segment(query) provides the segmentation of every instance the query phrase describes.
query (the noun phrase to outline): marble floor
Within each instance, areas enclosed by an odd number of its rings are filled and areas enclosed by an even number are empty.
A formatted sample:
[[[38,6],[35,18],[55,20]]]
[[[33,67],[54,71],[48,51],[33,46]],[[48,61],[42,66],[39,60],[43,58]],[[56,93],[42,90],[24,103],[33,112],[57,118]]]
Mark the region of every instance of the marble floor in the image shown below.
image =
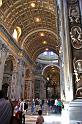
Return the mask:
[[[78,105],[82,104],[81,102],[80,104],[78,101],[77,105],[76,107],[76,103],[72,105],[71,111],[72,110],[71,112],[73,113],[69,114],[70,113],[69,109],[70,111],[69,106],[69,104],[66,104],[64,108],[65,109],[63,109],[61,114],[51,114],[48,110],[45,114],[45,110],[43,114],[44,120],[44,124],[82,124],[82,111],[81,113],[82,109],[81,111],[82,107]],[[28,113],[24,116],[26,116],[25,119],[25,124],[36,124],[37,113],[36,115],[31,115],[30,111],[28,111]],[[75,109],[72,108],[75,107]]]
[[[44,124],[69,124],[69,121],[67,111],[64,110],[61,115],[59,114],[48,114],[48,113],[45,115],[43,115],[44,119]],[[36,122],[37,114],[36,116],[34,115],[26,115],[26,123],[24,124],[36,124]]]

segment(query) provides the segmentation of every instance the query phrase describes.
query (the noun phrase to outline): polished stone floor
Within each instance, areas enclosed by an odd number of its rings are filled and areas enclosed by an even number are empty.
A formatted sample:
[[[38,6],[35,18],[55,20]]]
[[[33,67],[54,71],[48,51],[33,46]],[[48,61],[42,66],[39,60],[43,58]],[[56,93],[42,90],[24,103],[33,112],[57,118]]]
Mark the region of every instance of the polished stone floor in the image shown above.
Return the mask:
[[[51,115],[47,116],[49,115],[45,116],[44,117],[44,122],[45,120],[44,124],[61,124],[61,117],[57,116],[57,117],[54,115],[55,116]],[[35,123],[36,121],[37,116],[27,116],[26,119],[26,124],[37,124]]]
[[[80,115],[79,112],[80,111],[82,111],[81,109],[82,109],[81,105],[80,108],[79,106],[80,104],[78,101],[77,105],[76,107],[76,103],[72,105],[71,110],[73,111],[70,111],[74,114],[68,114],[70,113],[69,109],[70,110],[68,106],[70,105],[68,104],[66,104],[64,108],[65,109],[63,109],[61,114],[53,114],[49,111],[47,111],[45,112],[44,110],[43,114],[44,120],[44,124],[82,124],[82,118],[78,119],[77,118],[78,115],[78,117],[81,117],[82,116],[82,112]],[[26,115],[25,120],[26,123],[24,124],[36,124],[37,113],[36,115],[36,113],[32,115],[30,112],[30,109],[29,109]],[[78,109],[75,109],[78,108],[79,107],[79,111]],[[75,108],[74,110],[73,107],[75,107]],[[75,115],[76,115],[77,115],[76,117]],[[71,115],[71,119],[70,117]]]
[[[44,119],[44,124],[69,124],[68,115],[67,111],[63,110],[62,114],[61,115],[59,114],[51,114],[47,113],[46,115],[43,115]],[[37,115],[26,115],[26,124],[36,124],[36,121]]]

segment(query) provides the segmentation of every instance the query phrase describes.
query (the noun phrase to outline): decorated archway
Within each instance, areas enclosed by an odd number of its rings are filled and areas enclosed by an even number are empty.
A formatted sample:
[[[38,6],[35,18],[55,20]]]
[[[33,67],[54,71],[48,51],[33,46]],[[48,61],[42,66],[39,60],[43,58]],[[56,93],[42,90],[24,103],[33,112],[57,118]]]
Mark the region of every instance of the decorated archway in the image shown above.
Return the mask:
[[[12,78],[14,67],[14,63],[15,65],[14,61],[15,61],[13,56],[9,55],[6,60],[4,66],[4,71],[2,84],[2,88],[4,95],[4,97],[10,97],[11,96],[12,88]]]

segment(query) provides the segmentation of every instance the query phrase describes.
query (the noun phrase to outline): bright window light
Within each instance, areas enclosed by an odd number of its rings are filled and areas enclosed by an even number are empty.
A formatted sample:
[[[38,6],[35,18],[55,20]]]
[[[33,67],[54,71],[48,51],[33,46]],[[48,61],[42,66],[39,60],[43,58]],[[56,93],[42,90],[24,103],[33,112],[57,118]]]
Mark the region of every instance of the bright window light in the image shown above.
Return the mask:
[[[54,53],[52,52],[49,53],[52,55],[54,55]]]
[[[47,52],[46,51],[42,54],[47,55]]]

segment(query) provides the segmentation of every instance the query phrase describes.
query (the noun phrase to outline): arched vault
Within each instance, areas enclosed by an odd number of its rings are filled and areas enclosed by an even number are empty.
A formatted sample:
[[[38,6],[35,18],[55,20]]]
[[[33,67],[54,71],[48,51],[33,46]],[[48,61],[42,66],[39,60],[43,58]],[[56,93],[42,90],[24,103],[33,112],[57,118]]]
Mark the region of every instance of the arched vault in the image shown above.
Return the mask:
[[[56,0],[55,1],[53,0],[33,0],[4,0],[1,7],[0,8],[0,17],[2,22],[1,22],[5,27],[7,29],[11,36],[13,36],[14,29],[19,29],[16,27],[19,27],[21,31],[20,36],[17,40],[16,42],[20,47],[24,49],[32,60],[34,60],[39,54],[39,53],[43,52],[47,48],[50,50],[56,51],[57,54],[59,54],[59,47],[58,47],[60,43],[59,42],[58,38],[57,21],[57,9]],[[46,44],[43,42],[46,41]]]

